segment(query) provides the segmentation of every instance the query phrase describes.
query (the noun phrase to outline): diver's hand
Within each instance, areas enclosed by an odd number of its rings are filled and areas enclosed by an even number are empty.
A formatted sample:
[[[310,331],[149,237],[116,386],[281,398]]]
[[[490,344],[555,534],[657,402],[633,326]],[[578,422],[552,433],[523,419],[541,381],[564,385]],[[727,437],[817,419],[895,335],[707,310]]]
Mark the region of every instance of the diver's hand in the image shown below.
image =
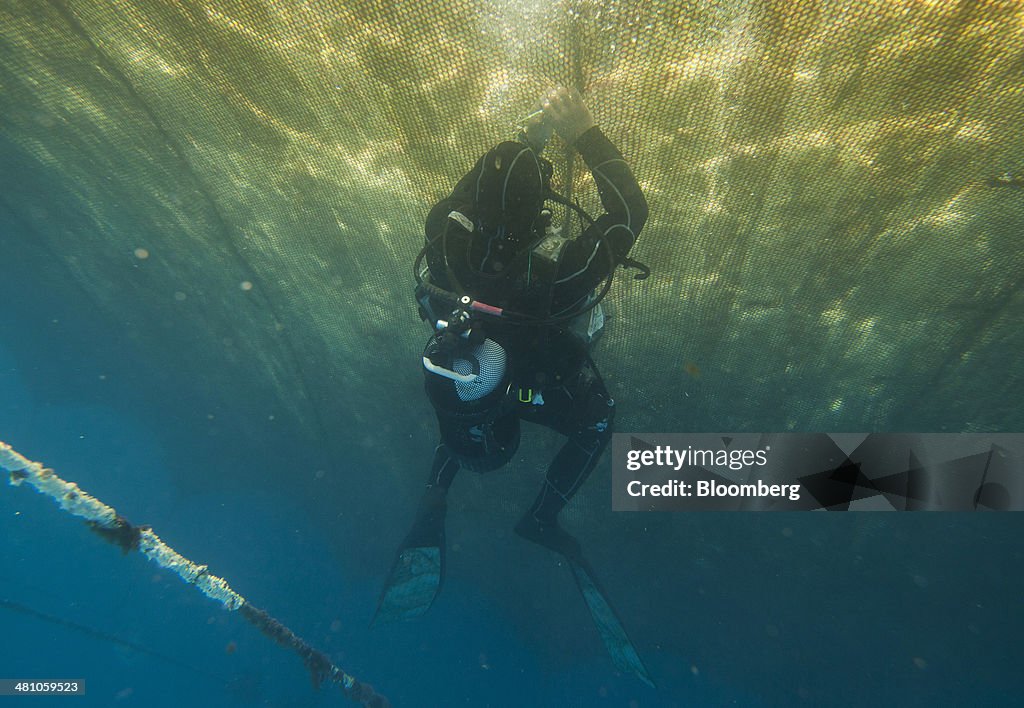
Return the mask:
[[[552,135],[552,127],[550,123],[547,119],[542,108],[538,105],[536,110],[526,118],[521,128],[520,141],[529,145],[534,149],[537,154],[541,153]]]
[[[549,93],[541,104],[545,117],[567,144],[573,144],[578,137],[595,125],[593,117],[579,95],[573,90],[563,87],[559,87]]]

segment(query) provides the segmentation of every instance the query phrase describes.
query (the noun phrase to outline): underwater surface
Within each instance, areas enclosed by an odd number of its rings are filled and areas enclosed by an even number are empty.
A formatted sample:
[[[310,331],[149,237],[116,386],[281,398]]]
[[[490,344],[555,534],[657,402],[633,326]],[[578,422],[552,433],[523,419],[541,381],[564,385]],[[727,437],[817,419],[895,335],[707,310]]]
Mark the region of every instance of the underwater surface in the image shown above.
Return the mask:
[[[934,513],[760,514],[610,514],[611,527],[575,529],[658,688],[615,672],[568,573],[556,556],[513,537],[510,520],[452,512],[449,517],[449,569],[442,593],[432,610],[418,621],[368,628],[393,546],[401,539],[411,508],[391,509],[384,490],[368,515],[352,525],[334,517],[350,488],[341,469],[318,475],[305,451],[288,447],[287,439],[231,441],[194,419],[172,392],[151,384],[146,365],[111,331],[82,326],[74,303],[53,301],[5,277],[1,284],[4,344],[0,351],[0,427],[4,438],[115,508],[132,522],[149,524],[172,546],[227,579],[233,587],[399,706],[1017,705],[1023,621],[1018,602],[1024,587],[1019,515]],[[137,553],[124,555],[31,489],[4,486],[0,499],[0,613],[4,636],[0,656],[3,677],[86,679],[86,697],[3,698],[4,702],[102,706],[312,706],[348,704],[335,686],[314,690],[300,659]],[[252,473],[251,481],[223,480],[239,465]],[[352,465],[371,464],[354,451]]]

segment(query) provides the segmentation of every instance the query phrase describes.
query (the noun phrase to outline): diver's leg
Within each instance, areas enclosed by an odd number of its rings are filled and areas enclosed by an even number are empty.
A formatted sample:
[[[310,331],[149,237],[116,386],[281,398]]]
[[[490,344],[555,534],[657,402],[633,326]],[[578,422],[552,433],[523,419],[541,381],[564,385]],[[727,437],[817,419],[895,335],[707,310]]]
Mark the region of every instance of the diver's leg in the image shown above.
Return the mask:
[[[573,385],[544,393],[546,401],[542,414],[531,417],[533,421],[553,428],[566,435],[567,439],[549,466],[542,488],[534,502],[516,527],[517,533],[531,540],[568,555],[579,552],[574,539],[558,527],[557,515],[577,492],[597,464],[603,451],[611,437],[615,410],[614,404],[598,374],[588,369],[581,369]]]
[[[528,512],[543,523],[556,523],[557,515],[571,499],[589,476],[599,460],[600,456],[607,444],[609,437],[603,434],[571,436],[563,445],[548,468],[542,489]]]
[[[579,489],[596,465],[612,434],[615,407],[595,368],[582,370],[573,385],[543,392],[545,404],[527,412],[523,417],[556,430],[566,436],[566,440],[549,467],[541,490],[533,504],[515,527],[520,536],[559,553],[564,556],[603,642],[619,670],[633,673],[653,687],[651,678],[611,604],[600,587],[593,570],[584,558],[578,541],[557,524],[557,515]]]
[[[446,512],[446,494],[460,465],[443,442],[436,448],[428,482],[411,529],[401,544],[381,595],[374,620],[384,622],[418,617],[427,611],[439,592],[444,572],[444,524]]]
[[[446,493],[459,469],[459,464],[448,448],[446,444],[442,442],[436,447],[430,475],[427,484],[427,489],[443,489]]]
[[[559,423],[556,428],[568,437],[548,468],[542,489],[528,512],[543,524],[555,524],[557,515],[579,489],[593,470],[611,437],[615,410],[614,403],[600,379],[588,369],[582,369],[574,385],[561,390],[562,395],[553,400],[554,406],[546,412]]]
[[[446,512],[446,496],[460,465],[443,442],[437,446],[426,487],[420,501],[412,528],[403,543],[403,547],[422,545],[443,545],[444,523]]]

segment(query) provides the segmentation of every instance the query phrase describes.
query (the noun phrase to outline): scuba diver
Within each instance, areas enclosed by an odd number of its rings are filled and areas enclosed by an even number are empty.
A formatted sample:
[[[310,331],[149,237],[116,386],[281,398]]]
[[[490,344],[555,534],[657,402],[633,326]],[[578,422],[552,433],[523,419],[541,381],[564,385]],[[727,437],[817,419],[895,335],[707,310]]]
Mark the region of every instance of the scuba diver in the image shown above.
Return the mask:
[[[604,322],[600,302],[609,289],[617,265],[639,268],[643,279],[649,270],[627,257],[649,214],[647,203],[626,161],[597,125],[578,93],[559,87],[543,97],[539,109],[526,118],[515,141],[502,142],[484,154],[446,197],[431,209],[425,223],[426,241],[414,265],[421,316],[436,330],[422,355],[426,392],[436,411],[440,433],[425,491],[411,529],[402,544],[380,600],[375,619],[403,619],[421,615],[430,608],[443,577],[446,495],[460,467],[483,473],[506,465],[519,447],[521,420],[557,430],[566,440],[549,465],[540,492],[514,528],[518,535],[563,555],[569,561],[608,648],[607,624],[621,627],[596,588],[577,541],[558,524],[558,514],[586,481],[611,437],[616,407],[587,348]],[[553,131],[581,155],[593,175],[605,213],[594,219],[574,203],[551,190],[552,164],[540,156]],[[546,200],[562,204],[577,214],[584,228],[576,238],[566,238],[552,224]],[[627,638],[628,656],[613,655],[616,663],[649,681]],[[588,595],[598,597],[605,606],[595,610]]]

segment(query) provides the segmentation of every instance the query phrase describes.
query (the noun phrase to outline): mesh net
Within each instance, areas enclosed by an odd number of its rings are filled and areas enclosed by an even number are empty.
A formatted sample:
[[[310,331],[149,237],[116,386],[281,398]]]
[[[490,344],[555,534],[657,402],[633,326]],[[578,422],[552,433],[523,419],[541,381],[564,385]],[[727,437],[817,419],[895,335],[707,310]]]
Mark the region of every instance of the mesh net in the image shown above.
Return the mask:
[[[581,90],[600,125],[626,155],[648,196],[652,214],[632,254],[652,266],[653,276],[641,283],[622,276],[607,301],[612,316],[594,355],[619,403],[619,430],[1021,430],[1024,184],[1024,13],[1019,2],[858,1],[586,2],[338,2],[5,0],[0,6],[0,208],[7,265],[49,273],[51,287],[84,297],[164,369],[180,367],[178,352],[190,353],[189,386],[280,413],[313,440],[334,446],[340,430],[372,440],[386,467],[425,466],[436,426],[420,387],[419,353],[429,330],[417,325],[410,265],[421,244],[425,213],[492,144],[508,137],[546,89],[561,83]],[[585,169],[557,141],[547,149],[556,166],[555,187],[595,211],[597,194]],[[380,444],[401,431],[409,446]]]

